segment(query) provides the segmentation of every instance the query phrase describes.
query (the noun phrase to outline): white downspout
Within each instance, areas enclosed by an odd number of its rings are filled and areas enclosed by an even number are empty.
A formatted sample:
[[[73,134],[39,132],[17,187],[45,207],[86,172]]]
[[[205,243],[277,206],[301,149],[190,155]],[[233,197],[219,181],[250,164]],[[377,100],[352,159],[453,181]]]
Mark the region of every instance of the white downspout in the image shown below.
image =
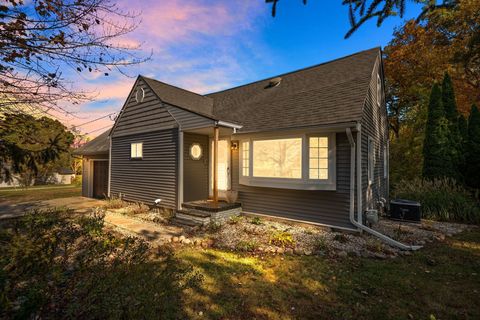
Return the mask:
[[[357,169],[358,167],[357,176],[357,187],[358,185],[357,192],[357,219],[358,223],[363,225],[363,207],[362,200],[363,202],[362,193],[363,188],[362,181],[362,173],[363,175],[362,168],[362,149],[361,124],[358,122],[356,127],[357,133],[357,145],[356,151],[358,156],[357,159]],[[352,153],[356,152],[355,151],[355,141],[353,141],[353,146]],[[356,162],[354,159],[352,163]],[[355,158],[353,155],[353,159]],[[351,136],[351,131],[350,134]],[[348,132],[347,135],[348,137]],[[350,140],[350,135],[349,138]]]
[[[346,133],[350,143],[351,149],[351,157],[350,164],[351,162],[350,175],[350,208],[349,217],[352,224],[360,229],[365,231],[377,237],[391,245],[404,250],[418,250],[423,246],[416,246],[406,245],[395,240],[360,223],[355,220],[354,213],[355,175],[355,142],[352,135],[350,128],[346,128]],[[361,176],[361,170],[357,170],[357,179],[360,183],[356,182],[358,187],[357,197],[361,199]],[[362,211],[361,201],[357,206],[357,211]],[[361,153],[358,153],[357,159],[361,157]],[[361,136],[357,134],[357,137]],[[358,179],[359,175],[360,179]]]

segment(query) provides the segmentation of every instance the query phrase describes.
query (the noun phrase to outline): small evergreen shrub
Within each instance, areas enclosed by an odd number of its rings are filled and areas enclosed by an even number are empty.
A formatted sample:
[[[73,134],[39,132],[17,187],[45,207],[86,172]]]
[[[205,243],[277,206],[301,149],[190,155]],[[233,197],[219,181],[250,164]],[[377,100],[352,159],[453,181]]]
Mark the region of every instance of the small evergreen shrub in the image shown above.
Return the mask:
[[[288,232],[284,231],[274,231],[270,236],[270,244],[271,244],[282,247],[288,246],[292,246],[296,242],[295,241],[292,234]]]
[[[398,198],[418,201],[421,205],[423,218],[441,221],[447,221],[480,224],[480,204],[469,191],[451,179],[438,179],[432,180],[412,179],[414,180],[402,181],[398,183],[393,193],[394,198]]]
[[[250,223],[255,225],[259,225],[263,224],[262,219],[259,217],[256,216],[254,217],[250,220]]]
[[[316,236],[313,244],[313,246],[316,251],[322,251],[326,252],[329,249],[328,244],[326,240],[326,237],[322,235]]]
[[[337,233],[336,235],[335,233],[333,240],[337,241],[341,243],[345,243],[348,242],[348,238],[345,234],[341,233]]]
[[[233,216],[229,218],[228,223],[232,225],[236,225],[237,224],[241,221],[242,217],[240,216]]]

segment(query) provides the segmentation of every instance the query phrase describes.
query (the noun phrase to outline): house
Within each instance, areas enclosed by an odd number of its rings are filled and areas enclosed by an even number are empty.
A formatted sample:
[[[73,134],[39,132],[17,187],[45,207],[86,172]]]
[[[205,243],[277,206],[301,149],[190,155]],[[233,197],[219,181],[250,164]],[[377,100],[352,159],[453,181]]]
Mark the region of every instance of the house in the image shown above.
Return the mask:
[[[188,208],[200,209],[192,205],[202,200],[223,198],[227,190],[237,190],[242,212],[277,217],[346,229],[355,229],[364,223],[365,211],[388,203],[388,128],[384,94],[384,79],[381,48],[374,48],[328,62],[278,76],[210,94],[201,95],[143,76],[138,77],[113,127],[77,151],[84,157],[83,196],[95,197],[103,195],[120,196],[127,200],[152,204],[157,200],[162,206],[176,210],[183,215]]]

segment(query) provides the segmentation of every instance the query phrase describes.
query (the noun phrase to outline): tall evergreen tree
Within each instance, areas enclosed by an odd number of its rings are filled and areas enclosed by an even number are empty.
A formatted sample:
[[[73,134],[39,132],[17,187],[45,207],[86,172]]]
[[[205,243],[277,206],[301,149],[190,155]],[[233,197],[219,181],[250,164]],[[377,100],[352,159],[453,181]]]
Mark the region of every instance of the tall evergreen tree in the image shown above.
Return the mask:
[[[445,118],[447,119],[450,132],[448,145],[446,149],[450,154],[451,163],[453,171],[452,172],[451,177],[457,180],[463,180],[461,173],[461,167],[464,160],[463,148],[459,128],[457,106],[455,96],[453,83],[448,73],[445,72],[442,84],[442,104],[445,111]]]
[[[465,173],[466,167],[466,155],[468,148],[467,149],[468,137],[468,123],[466,117],[462,115],[460,115],[458,119],[458,126],[461,139],[461,155],[460,172],[465,182],[466,175],[466,171]]]
[[[466,181],[468,186],[475,188],[480,189],[480,113],[476,105],[472,105],[471,112],[469,117],[468,128],[467,153],[466,151]]]
[[[428,114],[426,126],[425,136],[423,152],[424,157],[423,174],[424,178],[431,179],[446,177],[452,177],[456,174],[453,168],[451,158],[451,154],[449,150],[450,140],[449,142],[450,136],[449,124],[445,116],[445,110],[442,103],[442,95],[441,90],[437,83],[432,88],[428,110]]]

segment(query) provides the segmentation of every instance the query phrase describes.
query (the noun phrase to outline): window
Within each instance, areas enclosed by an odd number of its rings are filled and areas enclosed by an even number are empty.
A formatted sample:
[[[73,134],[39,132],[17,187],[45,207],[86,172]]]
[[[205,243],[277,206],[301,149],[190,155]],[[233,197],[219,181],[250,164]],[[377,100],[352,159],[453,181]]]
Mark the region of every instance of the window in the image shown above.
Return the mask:
[[[141,159],[143,156],[143,143],[131,143],[131,159]]]
[[[373,140],[370,136],[368,139],[368,181],[369,185],[373,184],[374,178],[374,164],[375,159],[374,142]]]
[[[328,179],[328,137],[309,137],[309,179]]]
[[[250,144],[247,140],[246,142],[242,142],[241,149],[241,167],[242,175],[245,176],[249,176],[249,168],[250,150],[249,146]]]
[[[306,190],[336,190],[335,151],[335,133],[321,134],[297,133],[282,133],[282,136],[274,136],[270,133],[251,135],[240,142],[239,161],[239,184],[261,187]]]
[[[143,102],[145,96],[145,92],[143,88],[141,86],[139,89],[138,87],[135,93],[135,99],[137,103]]]
[[[377,75],[377,104],[379,108],[381,106],[382,96],[382,86],[381,79],[380,75]]]
[[[202,150],[201,146],[197,143],[195,143],[191,145],[190,150],[190,155],[193,160],[199,160],[202,156]]]
[[[384,145],[384,155],[383,153],[384,161],[384,177],[385,179],[388,178],[388,141],[385,147]]]
[[[302,176],[302,138],[292,138],[293,139],[258,140],[253,142],[253,176],[256,177],[279,178],[287,178],[300,179]]]

